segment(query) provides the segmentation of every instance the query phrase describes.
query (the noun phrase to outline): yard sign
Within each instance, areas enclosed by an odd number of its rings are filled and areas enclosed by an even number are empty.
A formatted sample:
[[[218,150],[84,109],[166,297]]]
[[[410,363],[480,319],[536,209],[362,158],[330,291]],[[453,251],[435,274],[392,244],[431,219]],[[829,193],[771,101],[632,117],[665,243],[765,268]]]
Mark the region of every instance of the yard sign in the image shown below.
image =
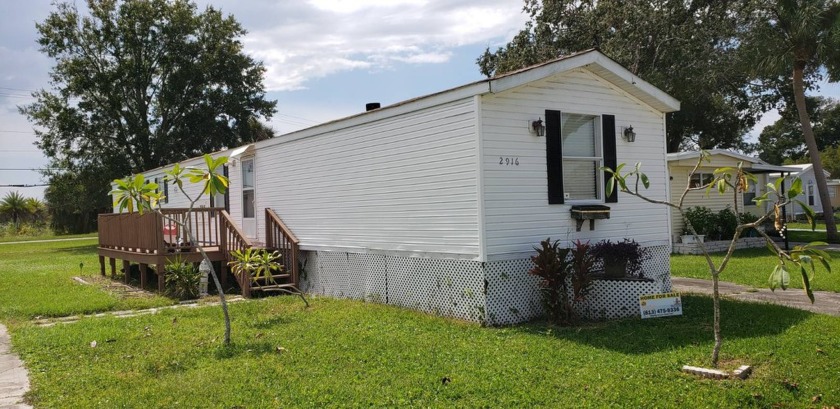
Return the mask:
[[[681,299],[679,293],[666,293],[643,295],[640,296],[640,311],[642,319],[669,316],[682,315],[682,308]]]

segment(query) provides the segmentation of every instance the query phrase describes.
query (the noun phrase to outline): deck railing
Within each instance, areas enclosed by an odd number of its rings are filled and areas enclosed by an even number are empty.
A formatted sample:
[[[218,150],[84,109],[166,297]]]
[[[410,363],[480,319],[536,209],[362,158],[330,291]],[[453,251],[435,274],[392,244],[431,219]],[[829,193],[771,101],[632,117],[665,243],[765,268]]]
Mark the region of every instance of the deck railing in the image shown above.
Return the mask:
[[[270,249],[276,249],[281,255],[281,262],[285,265],[287,270],[291,276],[291,280],[294,285],[298,284],[299,267],[298,264],[299,242],[297,238],[272,209],[266,207],[265,211],[266,217],[266,247]]]
[[[99,246],[111,249],[144,253],[155,253],[163,248],[162,220],[159,214],[147,212],[143,214],[136,213],[102,214],[98,215],[98,226]]]
[[[222,232],[228,229],[221,223],[223,208],[195,208],[187,219],[188,208],[161,209],[162,215],[156,212],[103,214],[98,215],[99,246],[104,248],[143,253],[164,253],[171,249],[188,249],[196,246],[209,247],[222,247]],[[184,229],[179,223],[189,229],[193,236],[195,242],[185,235]]]

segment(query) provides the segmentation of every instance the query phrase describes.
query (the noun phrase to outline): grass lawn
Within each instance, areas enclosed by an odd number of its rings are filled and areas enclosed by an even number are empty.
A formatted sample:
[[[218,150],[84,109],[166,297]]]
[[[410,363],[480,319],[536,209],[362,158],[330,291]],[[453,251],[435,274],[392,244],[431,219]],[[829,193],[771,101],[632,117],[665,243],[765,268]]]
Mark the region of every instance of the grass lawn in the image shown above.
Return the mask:
[[[777,260],[767,248],[759,248],[736,250],[726,269],[720,276],[722,280],[760,288],[769,288],[768,279],[775,265]],[[680,255],[672,254],[671,259],[671,274],[675,276],[706,279],[711,279],[704,256],[699,255]],[[812,283],[812,289],[829,291],[840,292],[840,252],[831,252],[832,273],[826,272],[822,265],[818,267],[816,276]],[[798,272],[791,271],[791,287],[802,289],[801,276]],[[722,260],[725,253],[721,252],[711,255],[717,265]]]
[[[172,304],[170,299],[163,297],[121,299],[111,294],[104,292],[93,286],[82,285],[72,280],[73,276],[98,274],[99,267],[95,240],[68,241],[39,243],[7,244],[0,245],[0,317],[5,320],[28,320],[37,316],[61,316],[102,311],[141,308]],[[84,263],[84,267],[80,271],[80,263]]]
[[[60,235],[50,232],[45,234],[35,235],[10,235],[0,236],[0,243],[10,242],[43,240],[58,239],[90,238],[97,237],[97,233],[92,233],[69,235]]]
[[[68,311],[113,308],[93,293],[79,292],[80,286],[63,289],[74,292],[74,308],[50,301],[52,294],[32,292],[26,307],[8,308],[20,303],[21,286],[9,286],[9,272],[28,264],[19,259],[13,267],[6,261],[7,249],[0,248],[3,272],[0,276],[0,318],[10,327],[14,347],[29,367],[32,390],[27,398],[37,407],[274,407],[376,406],[473,407],[812,407],[812,397],[822,395],[818,406],[840,405],[840,319],[777,306],[723,301],[723,368],[731,369],[745,362],[755,366],[755,374],[746,381],[714,381],[698,379],[678,371],[682,364],[705,365],[712,347],[711,299],[698,296],[684,296],[684,316],[649,320],[630,319],[563,329],[538,323],[502,328],[489,328],[390,306],[314,297],[308,310],[297,297],[275,297],[232,304],[233,346],[221,347],[223,327],[219,307],[172,310],[130,318],[88,318],[76,323],[40,328],[23,319],[42,309],[40,305],[58,304],[50,309]],[[35,255],[29,269],[45,272],[38,281],[57,284],[68,279],[81,261],[93,257],[92,247],[65,244],[22,245]]]
[[[221,348],[221,314],[217,308],[166,311],[156,315],[125,319],[113,318],[89,319],[73,324],[42,328],[26,325],[14,327],[13,342],[30,369],[33,388],[30,398],[39,407],[282,407],[366,406],[515,407],[728,407],[763,406],[808,407],[813,396],[822,395],[823,404],[840,404],[840,368],[836,364],[840,351],[840,334],[840,319],[775,306],[724,302],[724,366],[731,368],[747,362],[756,366],[756,374],[748,381],[706,381],[678,372],[682,364],[705,365],[711,347],[710,298],[686,296],[684,317],[650,320],[629,320],[565,329],[536,324],[505,328],[487,328],[388,306],[324,298],[314,299],[310,309],[291,296],[232,305],[234,346]]]

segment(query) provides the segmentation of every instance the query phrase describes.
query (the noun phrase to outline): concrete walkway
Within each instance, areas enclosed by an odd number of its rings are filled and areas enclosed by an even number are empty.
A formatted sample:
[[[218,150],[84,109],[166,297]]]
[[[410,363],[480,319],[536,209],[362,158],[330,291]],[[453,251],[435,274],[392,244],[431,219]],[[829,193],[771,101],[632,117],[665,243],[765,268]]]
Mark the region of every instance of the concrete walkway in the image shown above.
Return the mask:
[[[787,306],[817,313],[840,316],[840,293],[821,291],[814,291],[815,302],[812,304],[802,289],[790,288],[786,290],[777,289],[775,292],[765,288],[758,289],[727,282],[719,282],[719,290],[722,295],[732,299],[757,302],[763,302]],[[677,292],[686,293],[704,294],[708,295],[712,294],[712,280],[672,277],[672,289]]]
[[[29,383],[27,375],[27,371],[22,362],[17,356],[10,351],[10,339],[6,327],[0,324],[0,408],[7,409],[29,409],[32,407],[23,403],[23,395],[29,390]]]

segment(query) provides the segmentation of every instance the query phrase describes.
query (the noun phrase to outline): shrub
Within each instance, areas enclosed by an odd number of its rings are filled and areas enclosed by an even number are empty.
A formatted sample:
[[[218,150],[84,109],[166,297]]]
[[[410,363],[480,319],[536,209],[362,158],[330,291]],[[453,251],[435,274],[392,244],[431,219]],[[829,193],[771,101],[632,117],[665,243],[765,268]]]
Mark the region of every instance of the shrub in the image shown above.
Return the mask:
[[[574,320],[574,312],[569,301],[566,281],[571,269],[571,263],[566,260],[571,249],[560,248],[559,240],[553,242],[548,238],[540,242],[540,247],[535,247],[537,255],[530,257],[535,266],[528,273],[540,278],[539,284],[542,304],[547,315],[552,322],[562,325],[570,325]]]
[[[709,208],[702,206],[696,206],[685,210],[685,218],[686,226],[684,229],[684,234],[692,234],[688,228],[689,223],[695,230],[698,235],[709,235],[713,229],[715,224],[715,215]]]
[[[574,301],[578,302],[583,301],[590,292],[592,288],[593,282],[592,272],[595,262],[595,258],[590,249],[589,241],[583,243],[578,240],[574,242],[574,247],[571,251],[572,273],[572,282]]]
[[[602,240],[591,247],[590,251],[595,258],[602,260],[604,266],[611,265],[622,264],[626,262],[626,266],[625,275],[632,277],[643,278],[642,263],[646,260],[650,258],[650,251],[642,246],[634,240],[629,239],[625,239],[620,242],[612,242],[609,240]]]
[[[726,207],[718,212],[715,216],[714,223],[714,227],[710,233],[712,240],[726,240],[731,239],[734,235],[738,225],[738,220],[734,212],[728,207]]]
[[[589,250],[589,242],[583,243],[578,240],[574,242],[574,248],[561,248],[559,240],[553,242],[550,237],[540,242],[540,247],[533,247],[537,252],[536,256],[530,257],[535,266],[527,273],[540,277],[540,297],[543,307],[551,322],[560,325],[573,325],[577,320],[577,315],[573,307],[573,302],[583,301],[592,289],[592,267],[595,263],[595,258]],[[570,282],[572,287],[570,292],[569,286]],[[569,298],[570,293],[574,299]]]
[[[747,224],[749,223],[753,223],[759,219],[759,217],[754,215],[750,213],[741,213],[740,215],[741,223]],[[755,237],[759,236],[757,228],[750,228],[742,231],[742,237]]]
[[[194,263],[186,262],[179,258],[176,259],[166,264],[165,269],[165,281],[166,289],[168,294],[181,300],[198,299],[201,274],[198,268]]]

